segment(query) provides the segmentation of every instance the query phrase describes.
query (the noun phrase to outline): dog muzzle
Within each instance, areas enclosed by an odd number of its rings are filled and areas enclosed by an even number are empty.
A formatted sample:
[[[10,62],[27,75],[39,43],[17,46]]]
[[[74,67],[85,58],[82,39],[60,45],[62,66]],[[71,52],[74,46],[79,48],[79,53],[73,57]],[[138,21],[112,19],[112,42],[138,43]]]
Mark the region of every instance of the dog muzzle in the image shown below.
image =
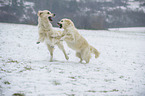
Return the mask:
[[[59,26],[59,28],[62,28],[62,24],[61,23],[57,23]]]
[[[48,17],[49,21],[53,21],[52,18],[53,17]]]

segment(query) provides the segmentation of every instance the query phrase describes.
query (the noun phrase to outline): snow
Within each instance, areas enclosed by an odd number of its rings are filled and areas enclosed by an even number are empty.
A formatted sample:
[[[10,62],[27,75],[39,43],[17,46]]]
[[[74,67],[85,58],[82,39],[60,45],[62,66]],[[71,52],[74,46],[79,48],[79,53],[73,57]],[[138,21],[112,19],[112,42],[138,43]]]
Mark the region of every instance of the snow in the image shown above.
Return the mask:
[[[10,4],[9,1],[5,1],[7,0],[3,1],[0,1],[0,7],[2,7],[6,5],[9,5]]]
[[[26,95],[24,96],[145,96],[145,43],[145,28],[124,28],[112,29],[100,31],[92,30],[79,30],[80,34],[81,34],[86,38],[89,43],[99,50],[101,54],[99,58],[95,59],[93,54],[89,64],[84,64],[78,63],[79,59],[75,56],[75,52],[69,48],[67,46],[65,42],[64,43],[65,48],[70,58],[67,62],[62,52],[55,46],[54,58],[54,62],[49,62],[50,55],[44,43],[37,45],[36,43],[38,36],[37,26],[17,24],[12,24],[0,23],[0,96],[11,96],[15,93],[21,93]]]
[[[131,0],[126,3],[128,4],[127,8],[129,8],[134,11],[143,11],[145,14],[145,7],[144,6],[140,6],[144,3],[145,3],[145,1],[139,1]]]
[[[28,11],[29,10],[31,9],[33,14],[36,14],[36,11],[34,9],[35,3],[26,1],[24,2],[25,10],[26,14]],[[24,17],[28,18],[30,18],[23,15],[23,18],[26,18]]]
[[[25,6],[29,6],[33,7],[34,5],[34,3],[33,2],[29,2],[25,1],[24,4]]]
[[[132,9],[136,9],[140,7],[140,2],[136,1],[132,1],[128,2],[129,6],[128,7]]]

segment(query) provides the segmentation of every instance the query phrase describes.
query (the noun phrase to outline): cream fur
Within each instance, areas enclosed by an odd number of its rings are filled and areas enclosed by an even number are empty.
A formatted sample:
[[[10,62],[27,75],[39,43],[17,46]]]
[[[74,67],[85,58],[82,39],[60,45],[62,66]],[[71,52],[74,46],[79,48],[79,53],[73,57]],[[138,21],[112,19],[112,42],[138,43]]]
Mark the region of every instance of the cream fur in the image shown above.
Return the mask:
[[[51,21],[47,18],[49,17],[54,17],[54,13],[53,15],[50,11],[47,10],[43,10],[45,11],[39,11],[38,14],[38,27],[39,37],[37,43],[38,44],[41,42],[45,42],[49,51],[51,56],[50,61],[54,60],[53,59],[53,54],[55,44],[56,45],[62,50],[64,54],[66,59],[68,60],[69,58],[66,53],[64,48],[63,43],[64,42],[60,41],[62,34],[62,32],[60,31],[55,30],[50,22]]]
[[[81,36],[75,27],[73,23],[70,19],[63,19],[58,23],[61,24],[63,29],[64,29],[63,33],[64,37],[62,39],[66,41],[67,45],[72,49],[76,51],[76,56],[80,58],[80,62],[82,62],[82,60],[85,60],[87,64],[88,63],[89,63],[91,57],[91,53],[94,53],[95,54],[95,58],[99,57],[99,53],[100,54],[93,46],[89,45],[85,38]]]

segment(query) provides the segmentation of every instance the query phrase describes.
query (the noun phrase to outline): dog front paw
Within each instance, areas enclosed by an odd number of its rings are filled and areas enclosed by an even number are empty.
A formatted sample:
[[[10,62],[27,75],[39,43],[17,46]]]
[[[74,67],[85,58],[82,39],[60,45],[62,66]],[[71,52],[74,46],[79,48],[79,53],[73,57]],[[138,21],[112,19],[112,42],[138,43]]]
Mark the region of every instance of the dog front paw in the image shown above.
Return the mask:
[[[51,46],[51,48],[54,48],[54,46]]]
[[[69,57],[68,56],[64,57],[67,59],[65,60],[69,60]]]
[[[36,42],[36,44],[39,44],[41,42]]]

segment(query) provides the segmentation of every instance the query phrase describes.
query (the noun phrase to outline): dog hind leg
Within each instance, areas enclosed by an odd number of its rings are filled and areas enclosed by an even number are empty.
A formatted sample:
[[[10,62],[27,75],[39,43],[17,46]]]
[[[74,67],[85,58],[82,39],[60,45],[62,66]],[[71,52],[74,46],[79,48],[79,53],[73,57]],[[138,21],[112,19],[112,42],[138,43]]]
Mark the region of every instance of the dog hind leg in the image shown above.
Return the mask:
[[[82,50],[81,53],[82,59],[86,61],[86,63],[89,63],[91,56],[90,49],[88,48],[86,48]]]
[[[58,48],[63,51],[63,52],[67,61],[69,58],[67,55],[63,45],[63,42],[58,42],[60,43],[57,43]]]
[[[77,52],[76,51],[76,55],[79,59],[80,57],[80,63],[82,63],[82,59],[83,60],[81,56],[81,53]]]

